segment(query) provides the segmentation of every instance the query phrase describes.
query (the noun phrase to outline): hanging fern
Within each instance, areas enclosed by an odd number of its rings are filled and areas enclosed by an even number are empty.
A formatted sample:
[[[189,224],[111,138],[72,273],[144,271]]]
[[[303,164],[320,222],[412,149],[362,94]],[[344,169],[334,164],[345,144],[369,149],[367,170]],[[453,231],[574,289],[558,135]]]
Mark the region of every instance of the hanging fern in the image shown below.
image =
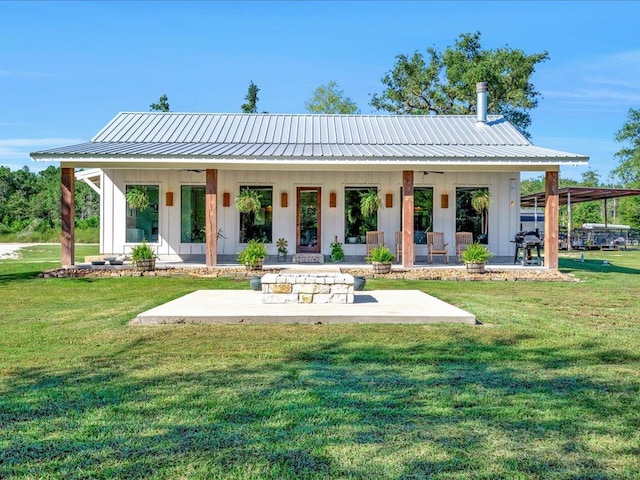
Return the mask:
[[[261,195],[256,191],[248,188],[241,191],[239,195],[235,199],[235,205],[238,211],[242,213],[252,213],[256,214],[260,211],[261,207]]]
[[[148,190],[146,187],[138,186],[133,186],[126,194],[126,199],[127,203],[131,209],[144,210],[148,207],[150,203],[150,199]]]
[[[361,212],[364,217],[372,217],[376,215],[378,210],[383,207],[383,199],[379,196],[375,190],[372,189],[367,192],[360,194],[360,208]]]
[[[472,191],[471,206],[476,212],[480,214],[489,209],[490,201],[490,195],[488,189],[481,189]]]

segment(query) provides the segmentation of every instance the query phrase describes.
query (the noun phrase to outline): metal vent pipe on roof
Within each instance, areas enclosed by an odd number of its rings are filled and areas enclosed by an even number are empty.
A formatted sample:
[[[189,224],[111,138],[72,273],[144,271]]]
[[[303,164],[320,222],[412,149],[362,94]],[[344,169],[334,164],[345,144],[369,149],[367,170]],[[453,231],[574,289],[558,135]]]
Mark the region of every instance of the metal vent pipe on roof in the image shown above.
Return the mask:
[[[487,123],[487,102],[488,82],[478,82],[476,86],[477,98],[477,122],[482,123]]]

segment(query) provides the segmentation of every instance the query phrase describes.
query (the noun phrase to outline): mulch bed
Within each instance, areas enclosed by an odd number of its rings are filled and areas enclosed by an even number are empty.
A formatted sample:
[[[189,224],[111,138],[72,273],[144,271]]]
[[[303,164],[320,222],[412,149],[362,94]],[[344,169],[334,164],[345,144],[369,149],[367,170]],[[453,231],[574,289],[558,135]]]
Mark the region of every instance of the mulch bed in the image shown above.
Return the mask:
[[[470,274],[463,268],[416,268],[409,270],[393,270],[390,274],[374,275],[370,266],[361,268],[341,268],[342,273],[363,276],[368,279],[376,278],[422,280],[461,281],[522,281],[579,282],[573,274],[564,274],[557,270],[546,270],[521,268],[517,269],[501,269],[497,267],[489,269],[483,274]],[[39,274],[39,278],[75,278],[92,277],[96,278],[147,276],[163,277],[172,276],[217,277],[228,277],[242,279],[248,278],[264,272],[258,271],[247,271],[245,267],[184,268],[168,267],[160,267],[153,271],[145,272],[139,271],[132,267],[126,266],[115,268],[62,268],[49,270]],[[270,272],[276,270],[272,268]]]

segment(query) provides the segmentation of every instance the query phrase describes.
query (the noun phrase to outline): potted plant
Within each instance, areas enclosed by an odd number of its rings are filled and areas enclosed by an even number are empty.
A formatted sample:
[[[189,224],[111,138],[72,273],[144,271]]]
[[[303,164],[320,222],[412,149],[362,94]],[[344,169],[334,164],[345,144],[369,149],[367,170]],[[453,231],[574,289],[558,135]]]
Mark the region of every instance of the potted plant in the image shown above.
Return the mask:
[[[471,273],[484,273],[486,261],[494,255],[483,245],[477,242],[474,242],[466,247],[466,248],[461,255],[461,259],[466,265],[467,271]]]
[[[361,193],[360,197],[360,208],[361,212],[364,217],[371,217],[375,216],[378,210],[383,207],[383,202],[382,198],[378,195],[376,191],[371,189],[367,192]]]
[[[240,252],[237,257],[238,262],[244,265],[249,270],[256,270],[262,268],[264,260],[267,255],[266,245],[262,242],[252,238],[248,243],[245,249]]]
[[[380,245],[373,248],[371,251],[367,261],[372,264],[374,274],[385,274],[390,272],[392,263],[395,258],[394,254],[384,245]]]
[[[156,256],[154,252],[151,247],[147,245],[146,240],[143,239],[142,243],[133,247],[131,254],[131,260],[136,266],[138,270],[143,271],[153,271],[155,268],[155,262]]]
[[[287,240],[283,238],[279,238],[276,242],[277,251],[278,255],[278,259],[279,263],[281,261],[286,262],[286,258],[288,250],[287,251],[288,244]]]
[[[259,212],[261,208],[261,196],[257,191],[247,188],[242,190],[239,195],[235,199],[235,205],[238,211],[242,213],[253,213],[255,214]]]
[[[330,244],[331,249],[330,258],[332,262],[340,262],[344,260],[344,253],[342,245],[340,242],[335,241]]]
[[[131,209],[144,210],[148,207],[150,203],[150,199],[148,189],[143,186],[134,186],[128,190],[125,196],[127,203]]]

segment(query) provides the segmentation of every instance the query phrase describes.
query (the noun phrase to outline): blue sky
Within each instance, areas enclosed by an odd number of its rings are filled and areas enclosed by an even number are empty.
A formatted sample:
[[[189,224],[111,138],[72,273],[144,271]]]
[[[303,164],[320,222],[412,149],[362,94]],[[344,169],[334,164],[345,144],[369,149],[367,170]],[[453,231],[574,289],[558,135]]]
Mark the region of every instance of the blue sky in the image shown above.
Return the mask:
[[[483,48],[515,47],[529,54],[548,50],[551,60],[539,65],[531,80],[542,95],[538,108],[532,112],[532,141],[536,145],[588,155],[591,167],[605,180],[618,161],[613,156],[621,147],[613,138],[623,124],[630,108],[640,108],[640,37],[636,28],[640,15],[640,3],[632,1],[511,2],[471,1],[445,2],[395,1],[179,2],[52,2],[0,2],[0,164],[16,169],[26,165],[34,172],[47,166],[29,161],[29,151],[87,141],[120,111],[144,111],[165,92],[174,111],[239,112],[251,80],[260,88],[258,109],[272,113],[305,113],[304,104],[319,85],[335,80],[364,113],[376,113],[369,104],[371,94],[382,92],[381,77],[393,67],[396,55],[424,52],[431,45],[442,51],[462,33],[481,31]],[[564,167],[560,175],[578,179],[586,167]]]

